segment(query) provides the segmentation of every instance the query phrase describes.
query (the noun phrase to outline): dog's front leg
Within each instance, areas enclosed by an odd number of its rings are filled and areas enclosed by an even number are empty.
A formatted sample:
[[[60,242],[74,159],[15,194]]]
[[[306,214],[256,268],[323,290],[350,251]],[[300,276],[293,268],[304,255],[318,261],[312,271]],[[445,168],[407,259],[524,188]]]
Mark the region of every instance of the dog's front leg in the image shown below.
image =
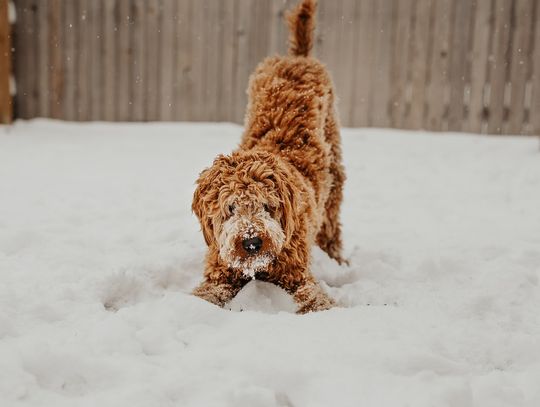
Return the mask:
[[[199,286],[194,289],[193,294],[207,301],[222,307],[232,299],[242,288],[245,284],[241,282],[234,284],[228,282],[205,279]]]
[[[327,310],[335,306],[336,304],[334,300],[327,294],[323,290],[319,284],[315,281],[308,281],[296,288],[292,294],[295,301],[298,305],[297,314],[303,314],[318,311]]]
[[[273,282],[284,289],[292,295],[294,300],[298,306],[297,313],[302,314],[330,309],[336,305],[335,301],[327,294],[323,290],[319,284],[309,272],[305,271],[299,275],[293,276],[289,273],[281,274],[281,278],[273,280]]]

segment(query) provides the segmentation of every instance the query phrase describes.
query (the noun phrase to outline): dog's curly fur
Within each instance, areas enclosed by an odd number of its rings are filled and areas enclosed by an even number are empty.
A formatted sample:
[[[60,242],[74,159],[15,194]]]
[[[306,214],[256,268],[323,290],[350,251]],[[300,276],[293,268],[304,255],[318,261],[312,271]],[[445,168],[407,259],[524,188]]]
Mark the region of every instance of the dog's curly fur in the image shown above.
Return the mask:
[[[308,55],[312,47],[316,1],[303,0],[288,17],[291,33],[289,56],[267,57],[251,76],[248,90],[249,100],[245,122],[245,130],[239,148],[229,156],[219,155],[212,166],[201,173],[194,196],[192,209],[199,219],[208,248],[204,281],[194,291],[195,295],[221,306],[231,300],[247,282],[254,278],[274,283],[282,287],[293,296],[299,307],[299,313],[328,309],[335,303],[321,288],[309,271],[312,244],[316,244],[340,264],[342,247],[339,213],[345,176],[341,160],[340,137],[334,103],[334,93],[330,77],[322,64]],[[261,247],[256,253],[249,253],[244,243],[253,238],[260,239]]]

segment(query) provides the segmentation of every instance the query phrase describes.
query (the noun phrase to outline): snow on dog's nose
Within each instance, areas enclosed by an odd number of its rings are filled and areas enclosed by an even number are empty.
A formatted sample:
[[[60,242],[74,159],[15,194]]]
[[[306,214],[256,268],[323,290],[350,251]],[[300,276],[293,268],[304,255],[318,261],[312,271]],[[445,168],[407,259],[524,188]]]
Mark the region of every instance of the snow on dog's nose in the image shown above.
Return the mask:
[[[261,238],[257,237],[252,237],[254,238],[249,238],[242,241],[242,246],[247,253],[251,255],[257,253],[261,248],[263,244],[263,242]]]

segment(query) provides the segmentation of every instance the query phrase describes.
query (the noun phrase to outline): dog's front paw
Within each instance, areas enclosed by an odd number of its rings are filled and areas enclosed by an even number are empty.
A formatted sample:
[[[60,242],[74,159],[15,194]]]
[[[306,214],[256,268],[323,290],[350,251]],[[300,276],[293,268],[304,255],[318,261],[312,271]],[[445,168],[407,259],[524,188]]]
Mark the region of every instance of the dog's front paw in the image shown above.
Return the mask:
[[[222,307],[236,294],[236,290],[233,289],[230,285],[224,284],[218,284],[206,281],[203,281],[198,287],[194,289],[193,294],[194,295],[209,302]]]
[[[297,290],[294,295],[295,300],[299,306],[297,313],[302,314],[319,311],[327,310],[336,306],[335,301],[323,291],[319,285],[315,283],[309,283]]]

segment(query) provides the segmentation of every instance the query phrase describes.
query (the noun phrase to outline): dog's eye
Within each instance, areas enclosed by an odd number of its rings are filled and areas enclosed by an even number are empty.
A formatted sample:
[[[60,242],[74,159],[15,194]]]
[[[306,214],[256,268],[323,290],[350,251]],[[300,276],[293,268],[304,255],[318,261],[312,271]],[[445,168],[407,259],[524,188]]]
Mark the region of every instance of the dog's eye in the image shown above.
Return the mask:
[[[264,210],[268,213],[272,215],[273,213],[273,208],[271,208],[268,204],[264,204],[263,207]]]
[[[234,214],[235,209],[235,205],[234,204],[230,204],[232,205],[229,205],[228,210],[229,210],[229,214],[232,214],[230,215]]]

